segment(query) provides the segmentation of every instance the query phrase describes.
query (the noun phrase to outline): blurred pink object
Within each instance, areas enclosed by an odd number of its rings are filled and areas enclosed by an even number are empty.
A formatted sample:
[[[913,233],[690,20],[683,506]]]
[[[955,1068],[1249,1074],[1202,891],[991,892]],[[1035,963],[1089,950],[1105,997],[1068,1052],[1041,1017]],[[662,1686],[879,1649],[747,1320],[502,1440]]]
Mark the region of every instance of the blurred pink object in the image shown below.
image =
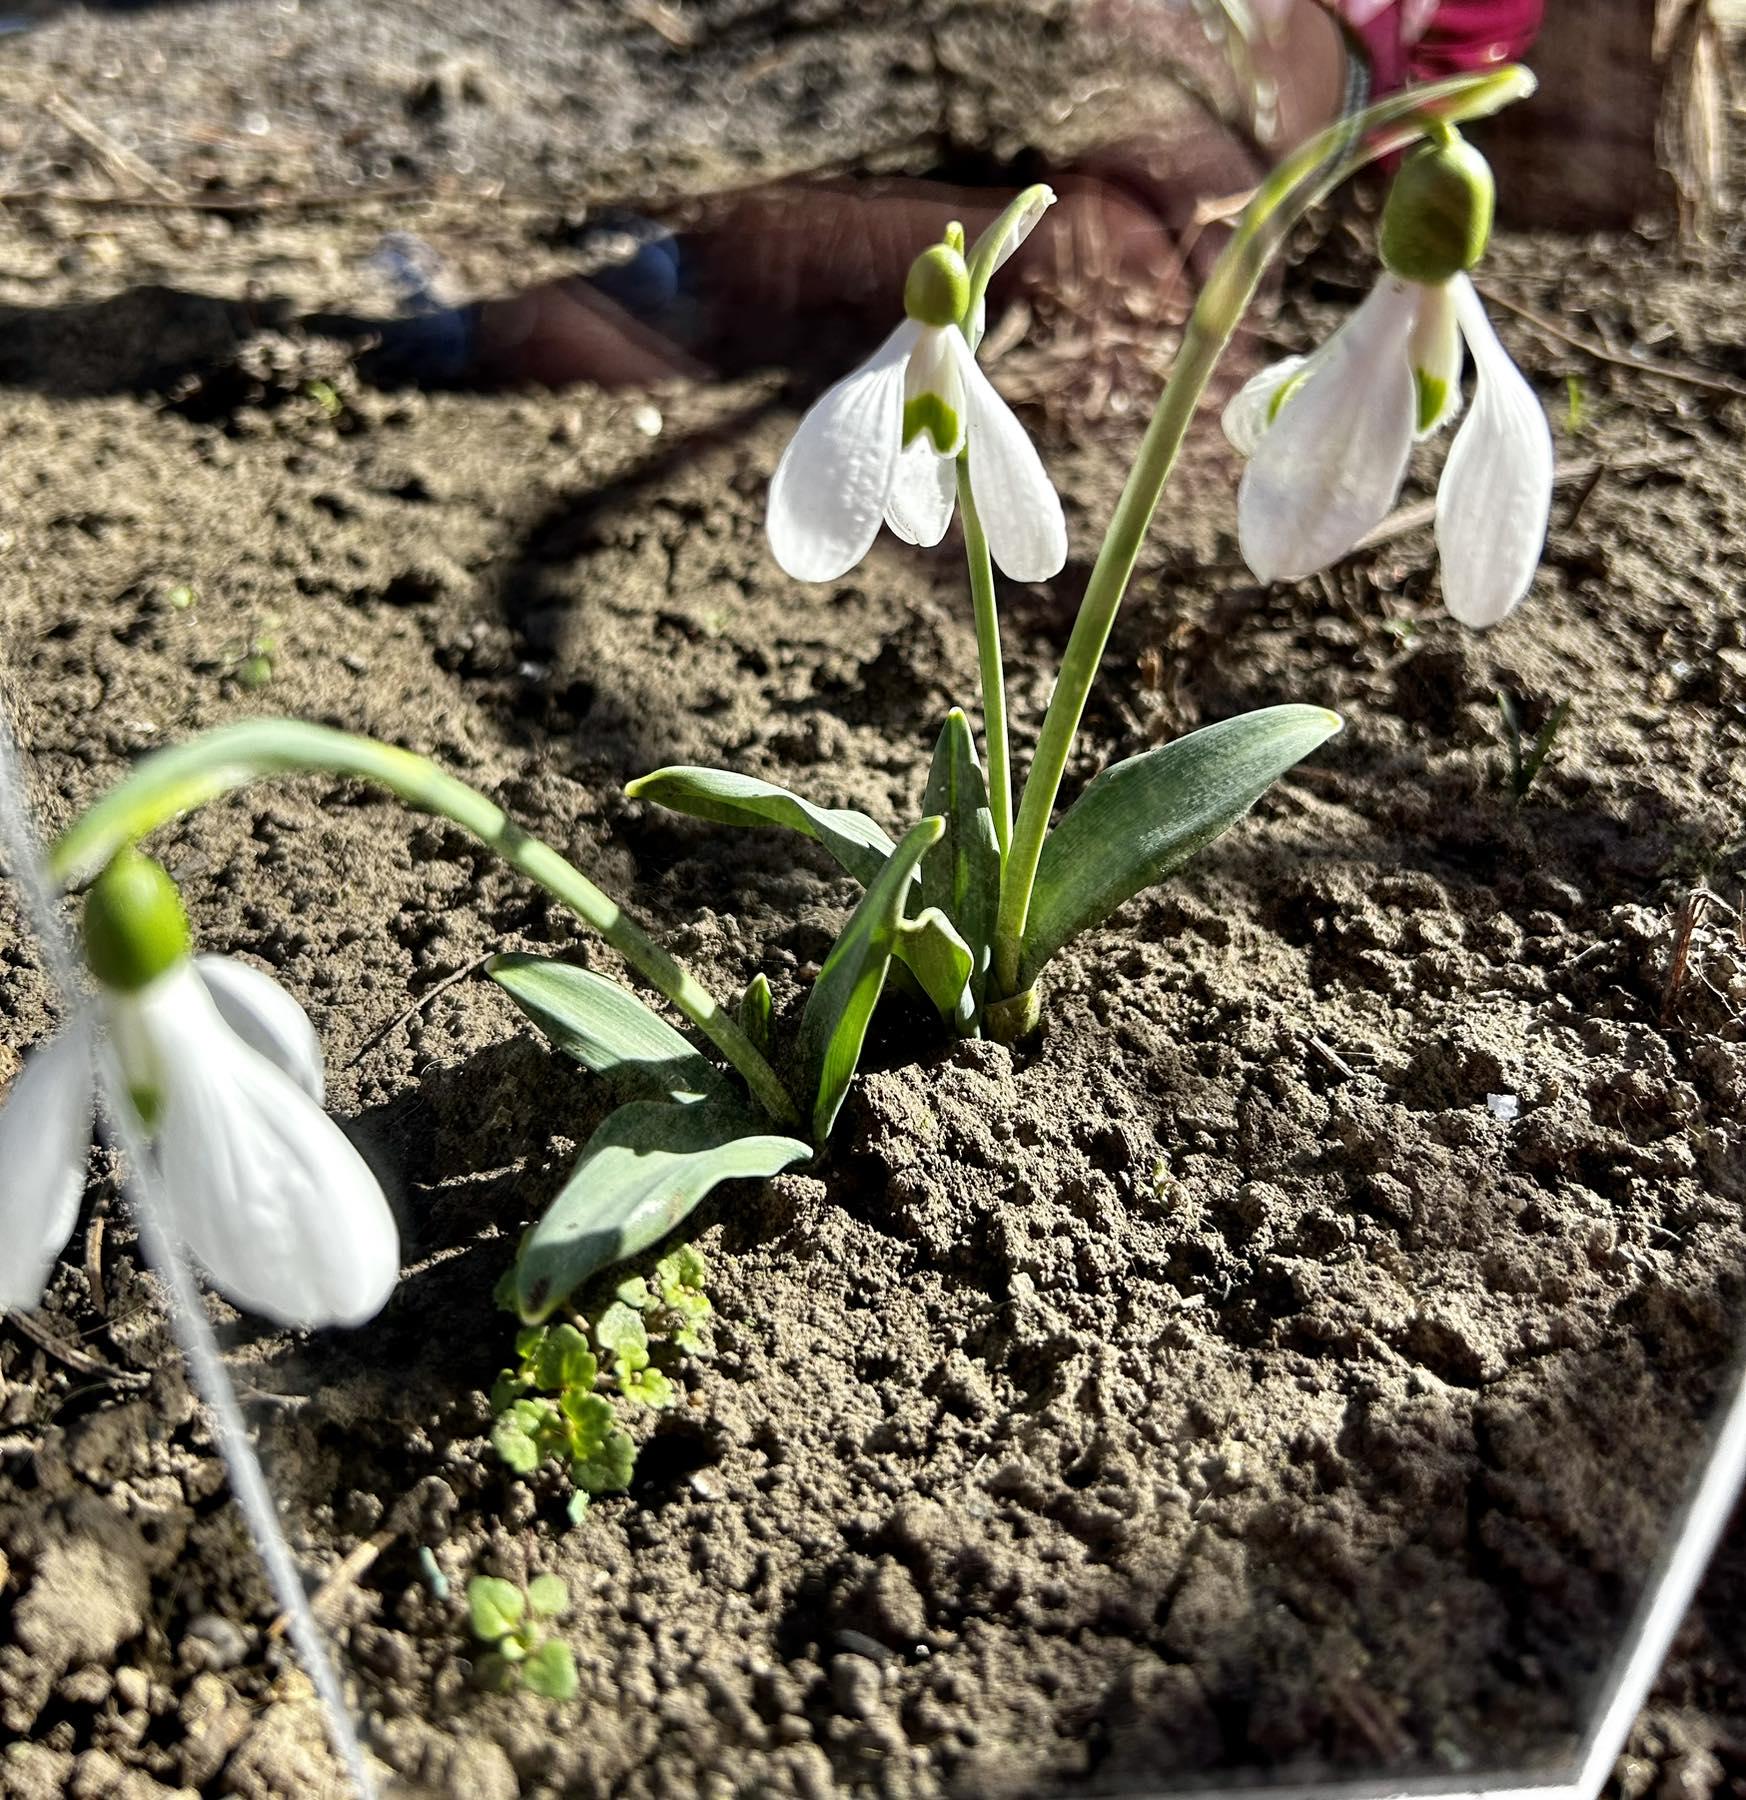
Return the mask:
[[[1394,89],[1412,82],[1480,69],[1518,59],[1537,36],[1543,18],[1544,0],[1326,0],[1325,9],[1343,19],[1362,39],[1372,60],[1378,92]],[[1251,0],[1268,33],[1276,35],[1295,6],[1314,0]]]

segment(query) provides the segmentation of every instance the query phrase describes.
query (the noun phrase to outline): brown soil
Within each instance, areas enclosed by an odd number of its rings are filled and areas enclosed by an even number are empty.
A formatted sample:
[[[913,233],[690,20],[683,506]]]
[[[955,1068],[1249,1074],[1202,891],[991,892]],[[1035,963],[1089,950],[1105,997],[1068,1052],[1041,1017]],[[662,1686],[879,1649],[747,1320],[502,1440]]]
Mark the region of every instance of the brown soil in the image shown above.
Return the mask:
[[[1048,1033],[1029,1051],[945,1042],[893,1007],[824,1167],[724,1195],[695,1221],[715,1267],[716,1355],[687,1369],[685,1405],[646,1422],[636,1485],[568,1530],[550,1492],[507,1477],[486,1445],[488,1389],[511,1333],[489,1290],[607,1103],[476,978],[403,1008],[501,946],[613,960],[459,834],[332,781],[256,790],[162,835],[205,945],[264,962],[310,1007],[330,1052],[333,1098],[397,1201],[410,1273],[370,1328],[303,1341],[216,1309],[297,1549],[316,1571],[383,1534],[332,1615],[371,1745],[412,1792],[504,1795],[1027,1795],[1133,1791],[1251,1767],[1298,1774],[1543,1765],[1569,1744],[1696,1458],[1746,1301],[1746,952],[1718,901],[1670,986],[1678,908],[1697,887],[1739,896],[1746,671],[1746,410],[1739,399],[1590,362],[1498,313],[1558,423],[1560,460],[1608,470],[1564,489],[1532,600],[1485,638],[1441,616],[1428,531],[1412,531],[1321,582],[1260,591],[1233,557],[1231,459],[1206,419],[1119,627],[1072,777],[1192,725],[1290,697],[1337,705],[1348,729],[1185,874],[1070,950],[1050,974]],[[763,486],[808,389],[771,372],[647,393],[382,392],[361,381],[344,337],[246,326],[243,279],[307,312],[368,258],[388,211],[238,218],[213,238],[219,314],[161,281],[176,232],[210,220],[28,204],[5,225],[18,336],[0,350],[0,630],[45,821],[61,825],[143,751],[240,715],[286,712],[373,733],[437,757],[573,856],[724,994],[762,970],[792,1009],[846,913],[853,887],[798,840],[695,827],[622,799],[626,779],[674,760],[747,769],[899,826],[913,818],[941,712],[972,695],[976,654],[958,564],[887,541],[837,590],[795,589],[762,542]],[[309,1795],[334,1780],[314,1707],[284,1645],[105,1168],[92,1215],[35,1323],[0,1326],[1,1793]],[[1657,236],[1502,241],[1485,271],[1496,291],[1659,357],[1740,375],[1737,245],[1688,256]],[[1009,361],[1067,499],[1075,559],[1057,582],[1003,596],[1022,761],[1134,432],[1057,328]],[[1616,1782],[1621,1795],[1746,1793],[1738,1544],[1727,1550]],[[456,1595],[479,1572],[563,1574],[583,1694],[568,1708],[477,1691]],[[556,212],[414,214],[475,293],[549,267]],[[21,76],[187,39],[227,14],[192,9],[50,24],[22,40]],[[1264,340],[1300,349],[1348,303],[1365,261],[1339,231],[1306,248]],[[0,1080],[54,1021],[49,985],[5,911]],[[1574,713],[1531,796],[1510,804],[1494,692]]]

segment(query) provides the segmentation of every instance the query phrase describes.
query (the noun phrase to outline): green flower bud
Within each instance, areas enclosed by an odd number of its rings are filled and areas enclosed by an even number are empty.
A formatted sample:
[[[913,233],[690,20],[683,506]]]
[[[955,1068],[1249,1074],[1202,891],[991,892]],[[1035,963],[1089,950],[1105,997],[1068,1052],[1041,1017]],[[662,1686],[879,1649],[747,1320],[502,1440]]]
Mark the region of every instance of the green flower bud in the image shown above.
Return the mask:
[[[88,891],[82,916],[87,963],[102,986],[121,992],[137,991],[190,956],[192,933],[175,884],[159,864],[130,847],[117,853]]]
[[[1399,278],[1435,286],[1476,265],[1487,246],[1494,212],[1495,182],[1484,156],[1451,131],[1444,141],[1423,144],[1407,158],[1393,182],[1382,217],[1381,254],[1386,267]]]
[[[905,311],[909,318],[930,327],[944,327],[959,324],[969,303],[969,278],[962,251],[942,242],[932,246],[914,260],[906,280],[904,294]]]

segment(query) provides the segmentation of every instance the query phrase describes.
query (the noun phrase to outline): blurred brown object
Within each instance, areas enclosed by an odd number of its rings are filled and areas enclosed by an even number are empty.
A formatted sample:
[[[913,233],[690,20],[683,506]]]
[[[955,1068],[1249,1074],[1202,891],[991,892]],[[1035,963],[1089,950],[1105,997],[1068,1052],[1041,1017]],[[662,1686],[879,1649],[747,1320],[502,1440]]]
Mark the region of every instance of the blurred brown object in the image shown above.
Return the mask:
[[[1541,37],[1529,59],[1542,84],[1533,99],[1486,124],[1481,140],[1500,171],[1500,206],[1508,223],[1555,229],[1623,228],[1643,219],[1676,220],[1683,234],[1702,233],[1722,201],[1727,115],[1721,31],[1714,0],[1564,0],[1547,6]]]

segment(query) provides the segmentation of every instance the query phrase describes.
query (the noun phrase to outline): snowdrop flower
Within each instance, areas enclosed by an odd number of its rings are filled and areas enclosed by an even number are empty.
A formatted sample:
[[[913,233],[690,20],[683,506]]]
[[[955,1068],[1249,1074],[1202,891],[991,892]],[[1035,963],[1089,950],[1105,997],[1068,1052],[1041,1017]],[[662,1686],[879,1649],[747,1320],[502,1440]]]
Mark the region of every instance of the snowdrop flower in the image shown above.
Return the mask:
[[[918,256],[905,283],[905,319],[864,365],[826,392],[807,413],[779,463],[770,490],[767,527],[773,554],[785,572],[802,581],[834,581],[862,561],[884,521],[905,542],[931,547],[944,537],[955,505],[957,457],[965,452],[971,491],[996,564],[1014,580],[1041,581],[1058,573],[1066,559],[1066,531],[1060,502],[1022,426],[976,363],[972,345],[983,316],[980,295],[973,301],[961,235]],[[988,274],[1015,249],[1054,196],[1042,193],[992,255]]]
[[[1476,366],[1475,402],[1456,435],[1438,487],[1435,522],[1446,609],[1473,628],[1494,625],[1512,611],[1528,590],[1544,544],[1551,502],[1553,449],[1545,412],[1495,334],[1468,274],[1490,235],[1491,175],[1479,154],[1457,140],[1425,147],[1404,165],[1385,210],[1382,243],[1385,273],[1352,317],[1312,356],[1289,358],[1252,378],[1224,410],[1223,427],[1234,448],[1250,458],[1238,493],[1238,542],[1247,565],[1262,580],[1297,580],[1339,561],[1388,514],[1397,498],[1414,443],[1460,413],[1463,341]]]
[[[31,1057],[0,1112],[0,1309],[34,1306],[76,1221],[92,1132],[97,1036],[106,1034],[154,1150],[172,1234],[192,1252],[227,1298],[284,1325],[360,1324],[381,1309],[398,1276],[399,1236],[381,1189],[361,1157],[322,1109],[324,1065],[314,1030],[294,999],[266,974],[228,958],[191,955],[186,917],[173,884],[158,865],[128,850],[112,862],[87,895],[84,937],[99,992],[50,1043]]]

